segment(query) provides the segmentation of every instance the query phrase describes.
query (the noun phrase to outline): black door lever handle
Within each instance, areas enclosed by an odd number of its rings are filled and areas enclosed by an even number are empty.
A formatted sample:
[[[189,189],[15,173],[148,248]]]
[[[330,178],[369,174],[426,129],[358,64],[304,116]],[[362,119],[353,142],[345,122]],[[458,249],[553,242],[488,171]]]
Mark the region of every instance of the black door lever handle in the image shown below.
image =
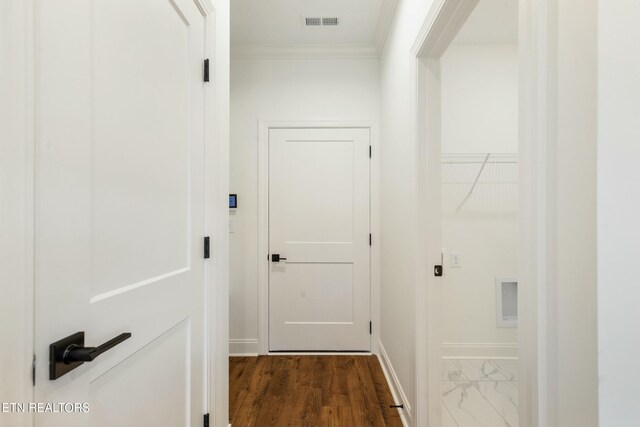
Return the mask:
[[[97,347],[81,347],[74,344],[69,345],[65,350],[63,354],[62,360],[65,364],[69,364],[73,362],[90,362],[103,353],[121,343],[131,337],[131,333],[123,333]]]
[[[271,261],[274,262],[280,262],[281,260],[285,261],[288,259],[284,257],[282,257],[278,254],[272,254],[271,257]]]
[[[50,345],[49,376],[50,380],[54,380],[66,374],[86,362],[90,362],[103,353],[130,338],[132,334],[128,332],[121,334],[97,347],[84,347],[84,332],[77,332]]]

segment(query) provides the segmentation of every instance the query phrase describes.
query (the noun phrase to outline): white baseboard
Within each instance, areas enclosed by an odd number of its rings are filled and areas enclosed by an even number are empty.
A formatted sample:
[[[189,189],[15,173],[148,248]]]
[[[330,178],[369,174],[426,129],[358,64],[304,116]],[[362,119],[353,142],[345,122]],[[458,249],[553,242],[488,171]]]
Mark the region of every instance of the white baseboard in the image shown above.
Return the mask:
[[[404,409],[398,409],[404,427],[409,427],[411,424],[412,416],[411,405],[401,385],[389,358],[381,341],[378,346],[379,350],[378,358],[379,360],[384,374],[391,391],[392,397],[397,404],[401,403],[404,405]]]
[[[229,339],[229,356],[258,356],[258,339]]]
[[[518,357],[518,345],[515,343],[442,343],[442,355],[443,359],[463,359],[467,358],[482,359],[509,359]]]

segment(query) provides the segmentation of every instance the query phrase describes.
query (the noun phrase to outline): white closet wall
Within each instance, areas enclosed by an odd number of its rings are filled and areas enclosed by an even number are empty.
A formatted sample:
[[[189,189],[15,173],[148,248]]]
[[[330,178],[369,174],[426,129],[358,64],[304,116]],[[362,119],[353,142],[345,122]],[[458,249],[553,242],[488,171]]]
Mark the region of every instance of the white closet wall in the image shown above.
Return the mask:
[[[513,357],[517,355],[517,329],[497,327],[496,314],[496,277],[517,277],[518,224],[517,219],[518,158],[516,153],[518,144],[518,67],[517,44],[455,44],[450,47],[442,58],[442,168],[442,245],[446,250],[444,258],[445,275],[443,279],[443,357]],[[459,253],[460,267],[455,269],[451,263],[451,253]]]

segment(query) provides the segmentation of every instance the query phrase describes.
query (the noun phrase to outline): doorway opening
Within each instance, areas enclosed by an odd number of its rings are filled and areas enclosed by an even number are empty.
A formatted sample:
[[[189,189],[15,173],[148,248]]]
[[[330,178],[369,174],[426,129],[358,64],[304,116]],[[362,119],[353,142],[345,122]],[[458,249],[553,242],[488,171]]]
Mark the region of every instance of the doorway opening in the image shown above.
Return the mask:
[[[480,427],[498,425],[518,426],[517,304],[518,238],[518,88],[517,3],[509,0],[481,0],[440,59],[441,104],[441,240],[443,265],[442,290],[442,415],[443,425]]]
[[[416,283],[427,283],[426,289],[416,289],[418,304],[416,315],[418,422],[431,425],[480,427],[497,425],[520,426],[519,381],[518,309],[523,297],[518,295],[520,223],[518,214],[520,207],[518,110],[519,106],[518,3],[510,0],[445,1],[427,19],[415,48],[418,65],[418,116],[417,173],[418,199],[416,215],[420,233],[426,240],[417,242],[416,251],[425,255],[435,269],[416,272]]]

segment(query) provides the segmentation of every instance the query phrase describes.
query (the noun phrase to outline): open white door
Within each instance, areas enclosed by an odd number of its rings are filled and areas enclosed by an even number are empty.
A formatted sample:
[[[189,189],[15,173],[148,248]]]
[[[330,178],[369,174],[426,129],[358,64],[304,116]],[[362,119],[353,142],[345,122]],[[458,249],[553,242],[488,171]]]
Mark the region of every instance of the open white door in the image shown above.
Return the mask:
[[[270,256],[269,283],[269,343],[271,351],[371,351],[370,321],[370,221],[369,156],[370,130],[365,128],[335,129],[303,129],[270,129],[269,134],[269,238]]]
[[[35,345],[37,365],[35,396],[37,402],[88,403],[89,412],[65,413],[69,407],[57,408],[63,412],[37,414],[36,426],[128,426],[147,427],[200,425],[206,407],[205,276],[203,245],[205,227],[204,89],[203,84],[204,18],[193,0],[67,0],[36,3],[36,158]],[[50,344],[81,331],[85,333],[85,346],[97,346],[127,331],[132,337],[52,381],[50,366]],[[56,376],[66,370],[64,363],[56,365]]]

